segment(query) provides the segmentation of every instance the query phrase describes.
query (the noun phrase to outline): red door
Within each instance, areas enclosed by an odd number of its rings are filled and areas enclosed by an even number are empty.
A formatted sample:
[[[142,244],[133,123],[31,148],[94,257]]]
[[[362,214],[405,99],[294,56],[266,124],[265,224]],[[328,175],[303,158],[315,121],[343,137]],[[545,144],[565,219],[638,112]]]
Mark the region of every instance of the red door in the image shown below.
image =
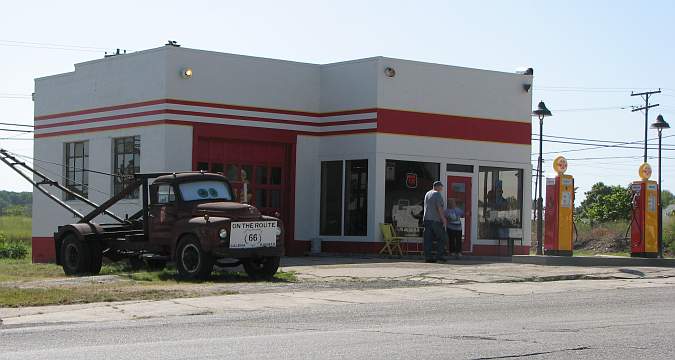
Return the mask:
[[[255,206],[265,215],[280,216],[284,223],[288,225],[290,218],[290,192],[288,191],[290,182],[289,146],[285,144],[247,141],[239,141],[226,139],[198,137],[195,169],[222,173],[227,177],[231,184],[237,201],[249,203]]]
[[[447,181],[447,199],[454,199],[457,205],[464,213],[464,224],[462,246],[462,252],[470,252],[471,248],[471,235],[470,231],[471,227],[471,211],[472,207],[471,200],[471,177],[457,176],[448,176]]]

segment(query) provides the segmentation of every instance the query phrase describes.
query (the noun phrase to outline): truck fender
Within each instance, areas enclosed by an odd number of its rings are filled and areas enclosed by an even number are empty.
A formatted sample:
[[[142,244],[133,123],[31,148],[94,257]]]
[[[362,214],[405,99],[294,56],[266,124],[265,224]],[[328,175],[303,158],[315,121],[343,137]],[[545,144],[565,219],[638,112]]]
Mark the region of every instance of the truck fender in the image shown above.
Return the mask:
[[[60,226],[58,230],[54,235],[55,245],[56,263],[61,266],[61,245],[64,238],[68,235],[72,234],[78,237],[82,241],[86,241],[89,236],[92,235],[103,233],[103,229],[100,225],[91,223],[74,223],[76,224],[71,224]]]
[[[206,217],[200,216],[192,217],[185,223],[183,223],[182,230],[173,243],[171,250],[171,255],[172,259],[176,259],[176,253],[178,244],[183,237],[187,235],[192,235],[197,237],[201,241],[208,237],[210,231],[214,228],[218,227],[219,224],[224,223],[228,223],[231,219],[227,217],[209,217],[207,222]],[[210,249],[210,244],[202,242],[202,246],[205,246],[206,249]]]

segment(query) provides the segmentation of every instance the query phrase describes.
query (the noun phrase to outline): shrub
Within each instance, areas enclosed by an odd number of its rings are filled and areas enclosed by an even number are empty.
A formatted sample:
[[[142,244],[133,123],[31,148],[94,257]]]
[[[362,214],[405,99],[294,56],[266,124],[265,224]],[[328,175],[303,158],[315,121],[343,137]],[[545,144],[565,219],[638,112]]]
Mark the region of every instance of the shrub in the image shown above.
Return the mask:
[[[2,233],[0,233],[0,258],[20,259],[25,258],[28,253],[28,246],[26,243],[19,241],[10,241],[6,240],[6,236]]]

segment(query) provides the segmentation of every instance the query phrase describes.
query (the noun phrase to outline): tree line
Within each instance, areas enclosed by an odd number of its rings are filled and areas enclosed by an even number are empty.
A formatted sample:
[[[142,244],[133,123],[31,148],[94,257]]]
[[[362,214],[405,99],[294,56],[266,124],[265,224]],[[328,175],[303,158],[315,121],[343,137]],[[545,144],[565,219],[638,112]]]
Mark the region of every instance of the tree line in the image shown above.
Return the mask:
[[[575,210],[575,217],[592,225],[606,222],[624,220],[630,220],[632,207],[632,193],[629,186],[611,185],[606,185],[602,182],[598,182],[592,186],[591,190],[585,193],[586,197]],[[671,204],[675,203],[675,197],[672,192],[665,190],[661,192],[662,205],[664,209]]]
[[[0,189],[0,216],[31,216],[32,212],[32,192],[23,192],[1,191]]]

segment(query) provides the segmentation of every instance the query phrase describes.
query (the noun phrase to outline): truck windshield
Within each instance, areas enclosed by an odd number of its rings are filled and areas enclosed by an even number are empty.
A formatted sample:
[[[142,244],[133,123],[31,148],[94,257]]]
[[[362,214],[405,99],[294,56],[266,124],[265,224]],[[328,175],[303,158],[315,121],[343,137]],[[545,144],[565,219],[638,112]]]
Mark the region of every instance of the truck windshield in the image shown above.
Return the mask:
[[[191,182],[179,184],[179,188],[184,201],[190,201],[216,199],[228,201],[232,201],[232,196],[230,188],[223,181],[203,181]]]

